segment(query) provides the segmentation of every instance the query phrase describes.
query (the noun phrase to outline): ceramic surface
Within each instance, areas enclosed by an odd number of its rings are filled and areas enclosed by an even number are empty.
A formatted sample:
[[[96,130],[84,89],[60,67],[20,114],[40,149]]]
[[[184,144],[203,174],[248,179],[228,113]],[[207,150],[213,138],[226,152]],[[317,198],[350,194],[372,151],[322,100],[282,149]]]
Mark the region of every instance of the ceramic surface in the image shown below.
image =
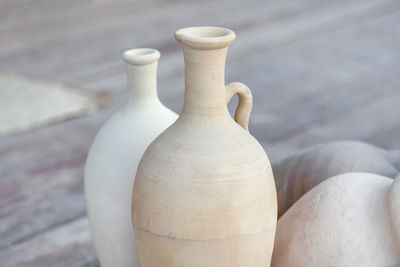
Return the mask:
[[[160,55],[157,50],[144,48],[126,51],[123,56],[125,62],[128,78],[128,88],[130,95],[130,99],[127,105],[111,117],[101,129],[95,139],[88,156],[85,171],[85,192],[89,219],[95,246],[102,267],[132,267],[139,266],[136,254],[133,227],[131,223],[131,204],[133,183],[138,163],[143,153],[149,144],[164,130],[176,120],[177,115],[161,104],[157,96],[156,80],[157,70],[157,63]]]
[[[240,83],[232,83],[226,87],[224,77],[225,62],[228,46],[235,40],[235,35],[231,30],[214,27],[195,27],[178,30],[175,34],[176,39],[182,44],[185,64],[185,96],[183,109],[178,120],[155,140],[146,151],[139,165],[133,192],[133,222],[135,229],[139,259],[142,267],[177,266],[184,267],[213,266],[218,267],[269,266],[273,247],[277,215],[276,191],[270,164],[266,154],[257,140],[246,131],[252,103],[251,94],[247,87]],[[235,116],[237,123],[230,116],[225,102],[237,92],[240,100]]]

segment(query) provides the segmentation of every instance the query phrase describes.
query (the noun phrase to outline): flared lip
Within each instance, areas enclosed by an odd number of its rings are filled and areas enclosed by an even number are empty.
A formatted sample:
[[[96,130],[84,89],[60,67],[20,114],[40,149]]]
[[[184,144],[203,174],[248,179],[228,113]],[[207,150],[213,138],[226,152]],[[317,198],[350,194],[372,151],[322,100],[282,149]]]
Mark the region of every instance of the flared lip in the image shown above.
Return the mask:
[[[134,49],[126,50],[123,54],[123,58],[126,63],[133,65],[146,65],[158,60],[160,57],[160,53],[158,50],[151,48],[138,48]]]
[[[197,27],[189,27],[180,29],[175,32],[175,37],[177,41],[192,48],[197,49],[203,50],[223,48],[228,46],[236,39],[236,34],[231,30],[226,28],[210,26],[201,26]]]

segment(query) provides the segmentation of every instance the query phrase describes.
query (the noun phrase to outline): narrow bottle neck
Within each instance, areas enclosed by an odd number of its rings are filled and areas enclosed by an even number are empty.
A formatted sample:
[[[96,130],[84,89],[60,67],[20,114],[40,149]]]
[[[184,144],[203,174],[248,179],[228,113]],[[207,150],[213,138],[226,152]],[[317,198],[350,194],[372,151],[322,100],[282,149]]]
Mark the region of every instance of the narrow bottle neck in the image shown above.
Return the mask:
[[[183,45],[184,60],[185,64],[185,88],[184,105],[182,114],[204,117],[226,116],[228,113],[226,102],[225,75],[225,64],[227,52],[227,47],[218,49],[208,50],[197,50]]]
[[[151,103],[158,102],[159,100],[157,94],[157,61],[148,64],[142,65],[133,65],[125,62],[125,65],[127,73],[128,85],[128,91],[130,95],[130,103],[145,105]]]

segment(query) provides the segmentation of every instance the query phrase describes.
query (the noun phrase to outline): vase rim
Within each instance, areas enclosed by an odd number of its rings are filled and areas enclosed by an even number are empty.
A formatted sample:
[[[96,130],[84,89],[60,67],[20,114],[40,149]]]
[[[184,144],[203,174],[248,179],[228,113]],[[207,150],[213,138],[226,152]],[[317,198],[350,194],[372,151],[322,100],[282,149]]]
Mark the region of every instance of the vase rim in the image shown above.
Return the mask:
[[[151,48],[138,48],[134,49],[126,50],[123,54],[123,58],[125,62],[131,65],[144,65],[152,63],[160,58],[160,53],[158,50]]]
[[[228,46],[236,39],[236,34],[232,30],[225,28],[221,27],[207,26],[200,26],[198,27],[188,27],[180,29],[175,32],[175,37],[177,41],[192,48],[201,50],[205,50],[223,48]]]

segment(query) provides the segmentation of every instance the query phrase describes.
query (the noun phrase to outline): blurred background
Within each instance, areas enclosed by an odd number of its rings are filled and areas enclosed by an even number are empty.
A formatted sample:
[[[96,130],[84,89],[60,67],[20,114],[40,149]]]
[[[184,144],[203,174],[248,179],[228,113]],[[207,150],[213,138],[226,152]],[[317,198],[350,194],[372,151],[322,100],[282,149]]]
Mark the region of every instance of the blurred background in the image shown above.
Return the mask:
[[[246,83],[253,92],[254,102],[249,131],[264,145],[272,163],[310,145],[341,139],[361,140],[386,148],[400,148],[400,1],[354,0],[276,0],[272,1],[250,0],[217,1],[139,0],[0,0],[0,266],[98,266],[87,221],[83,191],[83,168],[88,150],[95,135],[103,123],[127,101],[125,72],[121,55],[125,49],[140,47],[158,48],[162,54],[159,64],[159,97],[165,105],[179,113],[183,103],[184,75],[183,58],[180,45],[174,40],[173,31],[186,26],[212,25],[230,28],[237,33],[237,39],[229,50],[226,71],[226,82],[238,81]]]

